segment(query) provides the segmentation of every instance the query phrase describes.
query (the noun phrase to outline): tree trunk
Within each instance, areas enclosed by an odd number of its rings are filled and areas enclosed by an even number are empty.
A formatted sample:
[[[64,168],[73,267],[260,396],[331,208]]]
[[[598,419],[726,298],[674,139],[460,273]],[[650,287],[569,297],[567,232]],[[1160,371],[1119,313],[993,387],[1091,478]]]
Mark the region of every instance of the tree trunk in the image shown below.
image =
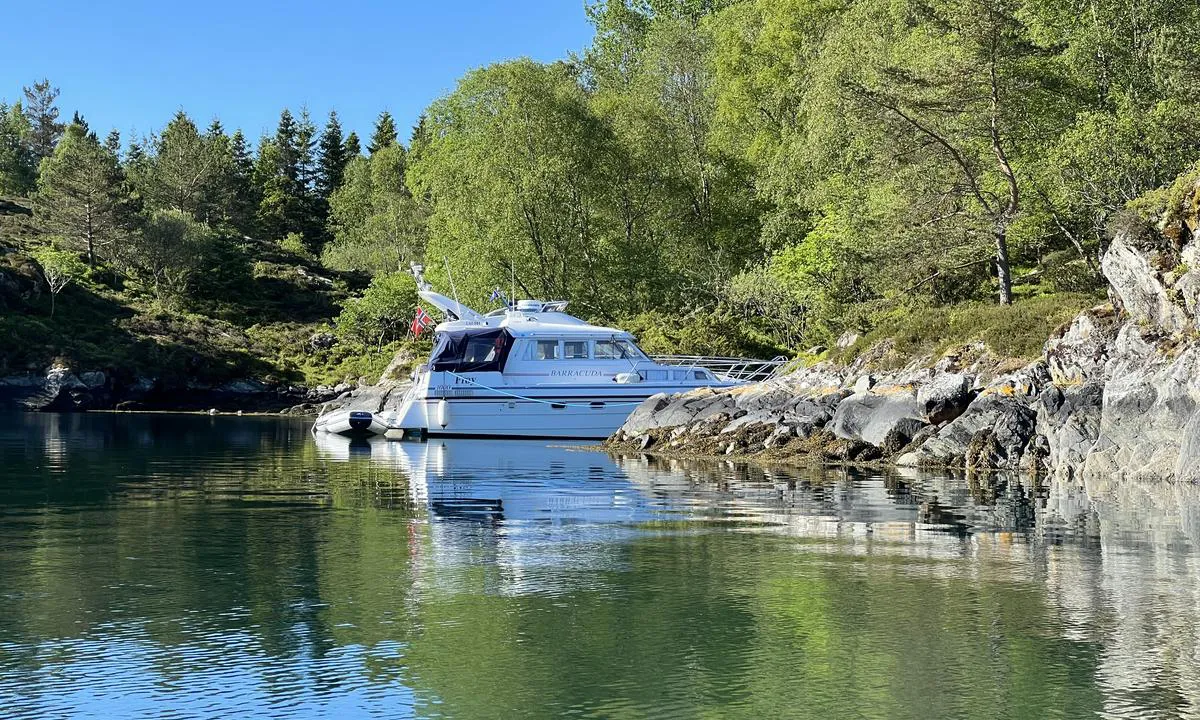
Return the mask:
[[[996,250],[995,262],[999,284],[999,301],[1001,305],[1012,305],[1012,286],[1011,271],[1006,234],[1007,229],[1006,225],[999,225],[993,230]]]
[[[50,319],[54,318],[56,306],[56,299],[57,293],[52,291],[51,296],[51,308]]]
[[[92,217],[92,207],[90,202],[85,205],[86,220],[85,233],[89,267],[95,268],[94,236]]]

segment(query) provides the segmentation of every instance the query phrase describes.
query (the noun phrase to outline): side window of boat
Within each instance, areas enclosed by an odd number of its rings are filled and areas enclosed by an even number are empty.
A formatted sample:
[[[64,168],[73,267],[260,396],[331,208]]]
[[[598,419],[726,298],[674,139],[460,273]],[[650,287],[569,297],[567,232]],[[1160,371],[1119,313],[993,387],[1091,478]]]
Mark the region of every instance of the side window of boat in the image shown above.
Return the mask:
[[[621,349],[617,342],[604,340],[595,341],[594,358],[598,360],[611,360],[620,359],[623,357]]]
[[[555,340],[538,340],[535,352],[535,359],[540,360],[556,360],[561,358],[559,341]]]
[[[588,343],[585,341],[566,341],[564,344],[564,358],[569,360],[574,359],[586,359],[589,357],[588,348]]]

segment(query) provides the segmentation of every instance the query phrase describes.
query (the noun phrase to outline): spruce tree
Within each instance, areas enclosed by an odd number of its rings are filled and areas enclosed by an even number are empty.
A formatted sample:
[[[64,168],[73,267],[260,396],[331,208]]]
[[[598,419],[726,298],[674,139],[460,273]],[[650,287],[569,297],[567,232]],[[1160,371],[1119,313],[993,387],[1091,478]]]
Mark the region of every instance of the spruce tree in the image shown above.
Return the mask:
[[[304,194],[311,192],[316,185],[317,167],[315,154],[317,131],[306,106],[301,108],[300,118],[297,124],[296,140],[297,154],[297,176],[301,190]]]
[[[232,225],[243,235],[250,235],[253,231],[256,211],[259,200],[253,181],[254,167],[254,160],[248,148],[243,132],[238,128],[230,138],[230,151],[232,165],[229,177],[231,200],[231,206],[229,214]]]
[[[98,259],[111,258],[110,248],[125,231],[126,197],[123,192],[123,179],[116,157],[101,145],[96,137],[79,125],[72,125],[67,130],[54,152],[43,164],[35,201],[35,218],[45,232],[62,236],[75,248],[86,254],[90,266],[95,266]]]
[[[334,190],[341,185],[348,159],[346,141],[342,135],[342,129],[336,111],[331,111],[325,128],[319,142],[318,172],[316,186],[318,196],[327,202]]]
[[[351,131],[346,138],[345,145],[345,155],[347,164],[355,158],[361,156],[362,152],[359,138],[355,132]]]
[[[64,133],[64,124],[58,121],[60,111],[55,104],[60,89],[52,87],[46,78],[32,86],[23,88],[25,98],[24,111],[31,127],[28,144],[35,165],[52,154],[57,143]]]
[[[301,181],[300,129],[289,110],[283,109],[275,136],[260,143],[259,156],[255,172],[255,182],[261,193],[257,216],[259,229],[269,238],[281,239],[290,233],[303,233],[311,228],[309,203]]]
[[[375,127],[368,149],[368,154],[373,154],[385,147],[388,147],[398,142],[398,136],[394,121],[389,112],[383,110],[377,120]]]
[[[114,128],[110,130],[105,139],[104,145],[106,149],[115,156],[120,158],[121,152],[121,143],[119,131]]]
[[[273,141],[276,154],[276,166],[277,174],[294,184],[299,182],[300,170],[300,159],[297,145],[298,127],[292,114],[285,108],[281,113],[280,118]]]
[[[11,106],[0,102],[0,193],[23,195],[31,191],[35,186],[37,169],[27,141],[30,131],[30,126],[19,102]]]
[[[91,132],[89,125],[77,109],[73,114],[72,120],[70,124],[82,127],[85,132]]]

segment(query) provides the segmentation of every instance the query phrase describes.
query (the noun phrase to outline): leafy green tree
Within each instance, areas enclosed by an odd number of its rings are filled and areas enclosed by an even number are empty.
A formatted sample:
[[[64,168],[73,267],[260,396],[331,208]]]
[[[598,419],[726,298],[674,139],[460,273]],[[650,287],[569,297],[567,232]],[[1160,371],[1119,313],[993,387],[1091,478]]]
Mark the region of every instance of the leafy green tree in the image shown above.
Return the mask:
[[[197,277],[203,270],[216,242],[215,233],[205,224],[198,221],[190,214],[176,209],[154,211],[139,231],[131,234],[123,256],[126,269],[147,282],[155,298],[166,307],[178,307],[186,298],[189,290],[193,288]]]
[[[397,131],[394,120],[388,111],[382,111],[378,118],[369,144],[367,150],[369,154],[373,154],[384,148],[389,147],[398,142],[398,138]]]
[[[35,187],[37,169],[29,141],[32,128],[19,102],[11,106],[0,102],[0,193],[20,195],[26,194]]]
[[[373,346],[378,349],[391,342],[402,339],[407,335],[417,304],[416,284],[412,277],[403,273],[376,276],[361,297],[348,300],[336,321],[336,333],[344,340],[368,347]]]
[[[60,113],[56,103],[60,90],[51,85],[47,78],[23,89],[25,100],[23,108],[30,127],[29,140],[29,150],[32,155],[35,165],[52,154],[59,140],[63,136],[66,126],[58,120]]]
[[[153,152],[147,159],[145,171],[136,175],[139,190],[150,206],[156,209],[172,209],[187,213],[199,220],[212,220],[218,206],[222,204],[220,181],[226,160],[222,139],[224,135],[219,125],[209,135],[203,135],[183,110],[177,112],[153,143]]]
[[[1070,80],[1068,100],[1079,110],[1064,129],[1056,134],[1044,162],[1038,164],[1034,178],[1040,209],[1050,217],[1049,225],[1067,236],[1082,254],[1097,254],[1104,248],[1108,223],[1127,203],[1183,172],[1200,154],[1200,126],[1190,120],[1200,111],[1194,92],[1194,78],[1200,75],[1200,59],[1193,49],[1200,43],[1200,5],[1186,0],[1160,0],[1138,4],[1135,12],[1128,3],[1111,0],[1076,1],[1061,3],[1027,3],[1023,14],[1038,45],[1052,49]]]
[[[37,192],[34,198],[35,216],[40,226],[47,232],[61,236],[67,245],[86,254],[89,265],[94,267],[99,259],[112,257],[115,244],[125,235],[128,227],[127,198],[123,191],[123,177],[116,158],[100,144],[97,138],[79,126],[71,125],[51,155],[42,163]]]
[[[87,267],[79,258],[77,253],[70,251],[56,249],[50,246],[44,246],[34,250],[33,257],[38,263],[44,281],[51,295],[50,317],[53,318],[55,314],[57,296],[72,282],[84,276],[87,271]]]
[[[413,198],[405,184],[406,154],[403,147],[397,144],[365,157],[355,157],[347,167],[344,181],[330,198],[330,226],[335,239],[326,247],[322,257],[327,266],[339,269],[363,271],[378,276],[405,270],[409,263],[423,257],[426,241],[427,209]]]
[[[484,297],[491,286],[508,283],[513,272],[520,292],[535,297],[570,297],[593,312],[602,313],[606,304],[604,279],[612,248],[606,247],[597,214],[602,209],[597,164],[611,138],[597,119],[589,113],[586,97],[571,68],[564,64],[545,65],[523,60],[495,65],[467,74],[453,94],[433,104],[428,115],[433,139],[411,166],[409,181],[417,195],[434,199],[430,225],[430,255],[450,258],[458,286],[466,296]]]

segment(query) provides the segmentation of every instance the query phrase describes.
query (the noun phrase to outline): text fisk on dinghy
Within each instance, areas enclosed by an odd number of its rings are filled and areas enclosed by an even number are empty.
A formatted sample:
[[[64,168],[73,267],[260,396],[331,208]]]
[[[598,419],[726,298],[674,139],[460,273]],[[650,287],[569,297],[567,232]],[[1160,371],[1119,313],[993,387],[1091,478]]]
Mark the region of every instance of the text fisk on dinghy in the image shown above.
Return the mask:
[[[675,393],[702,387],[725,387],[770,375],[783,360],[756,362],[698,358],[683,359],[683,365],[656,362],[640,350],[629,332],[593,325],[565,313],[566,302],[525,301],[483,315],[429,289],[421,289],[420,297],[452,318],[435,327],[435,345],[429,362],[419,367],[398,411],[390,412],[338,411],[319,418],[315,430],[347,434],[434,435],[595,439],[606,437],[619,428],[638,403],[657,393]]]

